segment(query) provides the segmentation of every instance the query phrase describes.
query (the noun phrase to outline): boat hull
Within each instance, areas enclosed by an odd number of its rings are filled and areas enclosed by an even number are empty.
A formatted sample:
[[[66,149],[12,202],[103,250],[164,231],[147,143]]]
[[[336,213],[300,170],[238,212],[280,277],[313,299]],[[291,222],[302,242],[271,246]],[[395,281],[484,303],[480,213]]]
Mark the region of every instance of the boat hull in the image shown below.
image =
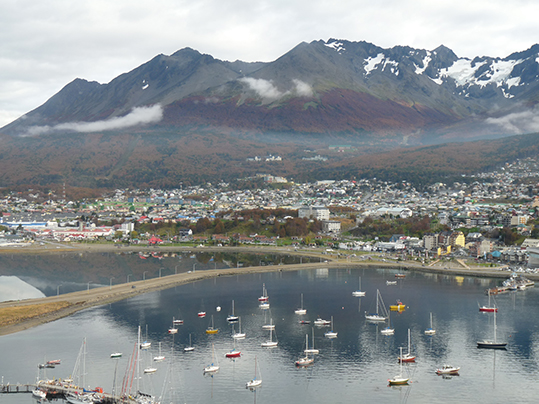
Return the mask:
[[[395,378],[393,379],[388,379],[389,385],[407,385],[410,379],[408,378]]]
[[[481,312],[498,312],[498,308],[493,307],[489,307],[483,306],[479,308],[480,313]]]
[[[501,343],[490,341],[481,341],[477,342],[477,348],[496,349],[506,349],[507,345],[507,343]]]

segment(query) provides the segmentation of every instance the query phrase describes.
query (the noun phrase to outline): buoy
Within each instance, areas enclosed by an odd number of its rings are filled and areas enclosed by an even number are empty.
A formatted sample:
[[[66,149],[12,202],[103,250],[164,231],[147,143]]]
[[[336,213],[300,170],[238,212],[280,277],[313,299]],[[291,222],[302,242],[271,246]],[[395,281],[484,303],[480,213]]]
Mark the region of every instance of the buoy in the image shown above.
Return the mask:
[[[219,306],[217,306],[216,309],[217,312],[220,312],[221,311],[221,307]]]

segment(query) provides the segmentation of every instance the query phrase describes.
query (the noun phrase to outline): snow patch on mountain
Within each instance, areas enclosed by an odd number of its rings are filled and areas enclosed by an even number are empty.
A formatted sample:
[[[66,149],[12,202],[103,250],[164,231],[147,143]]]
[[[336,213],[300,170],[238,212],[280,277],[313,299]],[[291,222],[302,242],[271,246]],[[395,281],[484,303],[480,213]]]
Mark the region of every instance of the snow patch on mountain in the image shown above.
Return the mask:
[[[333,42],[324,44],[326,46],[335,50],[339,53],[342,53],[347,50],[346,49],[344,46],[344,44],[342,42],[334,41]]]
[[[521,60],[495,60],[491,62],[490,66],[482,73],[478,75],[479,70],[489,62],[485,61],[475,63],[468,59],[459,59],[453,63],[450,67],[444,69],[440,69],[439,75],[439,79],[447,78],[451,78],[456,81],[457,86],[469,86],[476,85],[482,88],[490,84],[494,84],[499,87],[505,84],[510,88],[512,86],[517,86],[521,83],[519,78],[511,78],[510,76],[515,66],[523,61]],[[439,84],[442,82],[434,80]]]
[[[422,63],[422,67],[417,66],[414,62],[414,65],[415,69],[415,73],[419,75],[423,73],[427,68],[429,64],[432,59],[431,54],[431,52],[427,51],[427,55],[423,58]]]
[[[379,53],[376,57],[372,58],[372,57],[365,59],[364,64],[365,75],[368,75],[381,63],[385,56],[383,53]]]

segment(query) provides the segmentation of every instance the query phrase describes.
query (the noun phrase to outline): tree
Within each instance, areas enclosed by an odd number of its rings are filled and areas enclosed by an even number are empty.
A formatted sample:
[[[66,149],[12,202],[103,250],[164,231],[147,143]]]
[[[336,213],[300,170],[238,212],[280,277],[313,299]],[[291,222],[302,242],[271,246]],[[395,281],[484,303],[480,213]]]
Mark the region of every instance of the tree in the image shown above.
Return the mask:
[[[214,222],[214,229],[213,233],[216,234],[223,234],[225,231],[225,227],[220,219],[215,219]]]

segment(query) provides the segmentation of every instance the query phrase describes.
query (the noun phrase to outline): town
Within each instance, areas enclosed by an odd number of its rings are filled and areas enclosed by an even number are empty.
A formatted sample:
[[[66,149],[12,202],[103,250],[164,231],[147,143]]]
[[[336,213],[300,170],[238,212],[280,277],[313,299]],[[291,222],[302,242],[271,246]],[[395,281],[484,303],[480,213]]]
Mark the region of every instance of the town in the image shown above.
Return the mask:
[[[305,248],[315,247],[350,254],[380,252],[395,260],[413,259],[428,262],[441,259],[470,259],[492,266],[501,264],[533,268],[539,264],[539,174],[537,158],[525,158],[490,171],[462,177],[462,181],[450,184],[436,183],[419,190],[407,181],[395,183],[373,179],[317,181],[313,183],[297,184],[282,177],[264,174],[245,180],[247,186],[233,189],[226,183],[212,184],[164,190],[138,190],[118,189],[100,198],[70,201],[65,186],[61,192],[44,193],[30,189],[25,192],[9,192],[0,201],[2,235],[0,246],[22,247],[37,243],[57,242],[114,243],[122,244],[215,246],[234,245],[286,245]]]

